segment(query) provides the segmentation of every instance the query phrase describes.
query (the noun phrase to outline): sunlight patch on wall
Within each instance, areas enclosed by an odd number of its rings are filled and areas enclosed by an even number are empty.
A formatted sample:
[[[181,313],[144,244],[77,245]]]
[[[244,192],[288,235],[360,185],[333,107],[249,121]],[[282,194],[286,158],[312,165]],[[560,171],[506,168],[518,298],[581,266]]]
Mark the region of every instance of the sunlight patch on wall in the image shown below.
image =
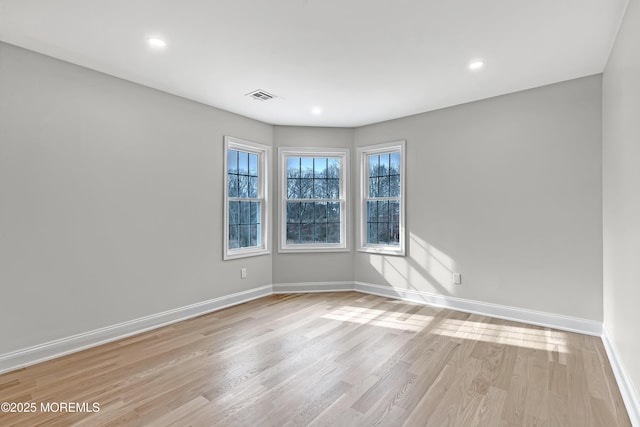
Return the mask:
[[[409,246],[410,244],[410,256],[418,265],[422,266],[431,277],[442,287],[448,288],[451,283],[451,275],[456,269],[456,265],[453,259],[445,253],[413,233],[410,233]]]
[[[439,293],[444,295],[455,294],[456,288],[451,282],[452,273],[456,270],[456,262],[445,253],[414,234],[410,232],[408,257],[369,255],[369,263],[391,286],[404,289]]]

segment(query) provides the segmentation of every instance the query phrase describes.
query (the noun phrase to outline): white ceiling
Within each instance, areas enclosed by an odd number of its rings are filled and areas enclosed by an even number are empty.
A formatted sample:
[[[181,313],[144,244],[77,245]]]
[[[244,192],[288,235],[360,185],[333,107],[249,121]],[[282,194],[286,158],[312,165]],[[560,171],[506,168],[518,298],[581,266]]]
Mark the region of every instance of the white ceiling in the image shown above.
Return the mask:
[[[179,0],[0,0],[0,40],[135,82],[273,124],[352,127],[395,118],[602,72],[628,0]],[[244,94],[259,88],[279,96],[274,101],[254,101]],[[147,39],[157,35],[168,42],[164,50],[149,48]],[[469,72],[467,64],[478,57],[487,63],[480,72]],[[321,116],[310,113],[313,107],[322,107]]]

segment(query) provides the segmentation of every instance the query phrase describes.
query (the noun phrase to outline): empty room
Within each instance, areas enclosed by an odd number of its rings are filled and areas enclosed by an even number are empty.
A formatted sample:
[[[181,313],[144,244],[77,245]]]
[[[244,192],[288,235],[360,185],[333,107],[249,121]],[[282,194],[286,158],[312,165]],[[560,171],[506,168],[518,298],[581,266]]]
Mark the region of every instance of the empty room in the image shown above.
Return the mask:
[[[640,0],[399,0],[186,0],[178,2],[141,0],[0,0],[0,426],[512,426],[640,427],[640,62]]]

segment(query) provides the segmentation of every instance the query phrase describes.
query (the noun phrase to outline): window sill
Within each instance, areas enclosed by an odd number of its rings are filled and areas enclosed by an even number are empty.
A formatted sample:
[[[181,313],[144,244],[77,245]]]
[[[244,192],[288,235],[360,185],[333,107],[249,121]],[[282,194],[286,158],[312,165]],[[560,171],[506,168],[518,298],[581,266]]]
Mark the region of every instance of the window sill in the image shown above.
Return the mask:
[[[292,248],[290,244],[288,247],[278,249],[278,253],[339,253],[350,252],[350,248],[341,246],[327,247],[316,247],[304,245],[300,245],[299,247],[293,247]]]
[[[252,257],[257,256],[268,255],[272,252],[270,250],[263,248],[257,249],[249,248],[245,249],[247,250],[241,249],[235,250],[231,250],[227,252],[223,255],[223,260],[230,260],[242,258]]]
[[[391,247],[384,247],[382,246],[378,247],[372,246],[368,247],[364,246],[366,247],[361,247],[356,250],[359,252],[369,253],[381,255],[405,256],[405,251],[403,248]]]

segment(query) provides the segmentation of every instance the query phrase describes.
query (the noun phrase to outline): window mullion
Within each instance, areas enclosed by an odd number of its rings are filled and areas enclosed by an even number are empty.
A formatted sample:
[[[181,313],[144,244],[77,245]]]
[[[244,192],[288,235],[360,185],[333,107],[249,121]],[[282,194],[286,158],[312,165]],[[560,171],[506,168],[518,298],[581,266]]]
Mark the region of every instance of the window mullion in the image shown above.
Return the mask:
[[[395,197],[381,197],[365,198],[362,200],[369,201],[400,201],[401,199],[401,197],[397,197],[393,196]]]
[[[228,197],[228,201],[236,201],[251,202],[264,201],[264,198],[259,197],[255,198],[246,198],[232,197]]]
[[[330,202],[337,203],[342,201],[346,199],[341,198],[337,199],[313,199],[307,198],[305,199],[285,199],[286,202]]]

